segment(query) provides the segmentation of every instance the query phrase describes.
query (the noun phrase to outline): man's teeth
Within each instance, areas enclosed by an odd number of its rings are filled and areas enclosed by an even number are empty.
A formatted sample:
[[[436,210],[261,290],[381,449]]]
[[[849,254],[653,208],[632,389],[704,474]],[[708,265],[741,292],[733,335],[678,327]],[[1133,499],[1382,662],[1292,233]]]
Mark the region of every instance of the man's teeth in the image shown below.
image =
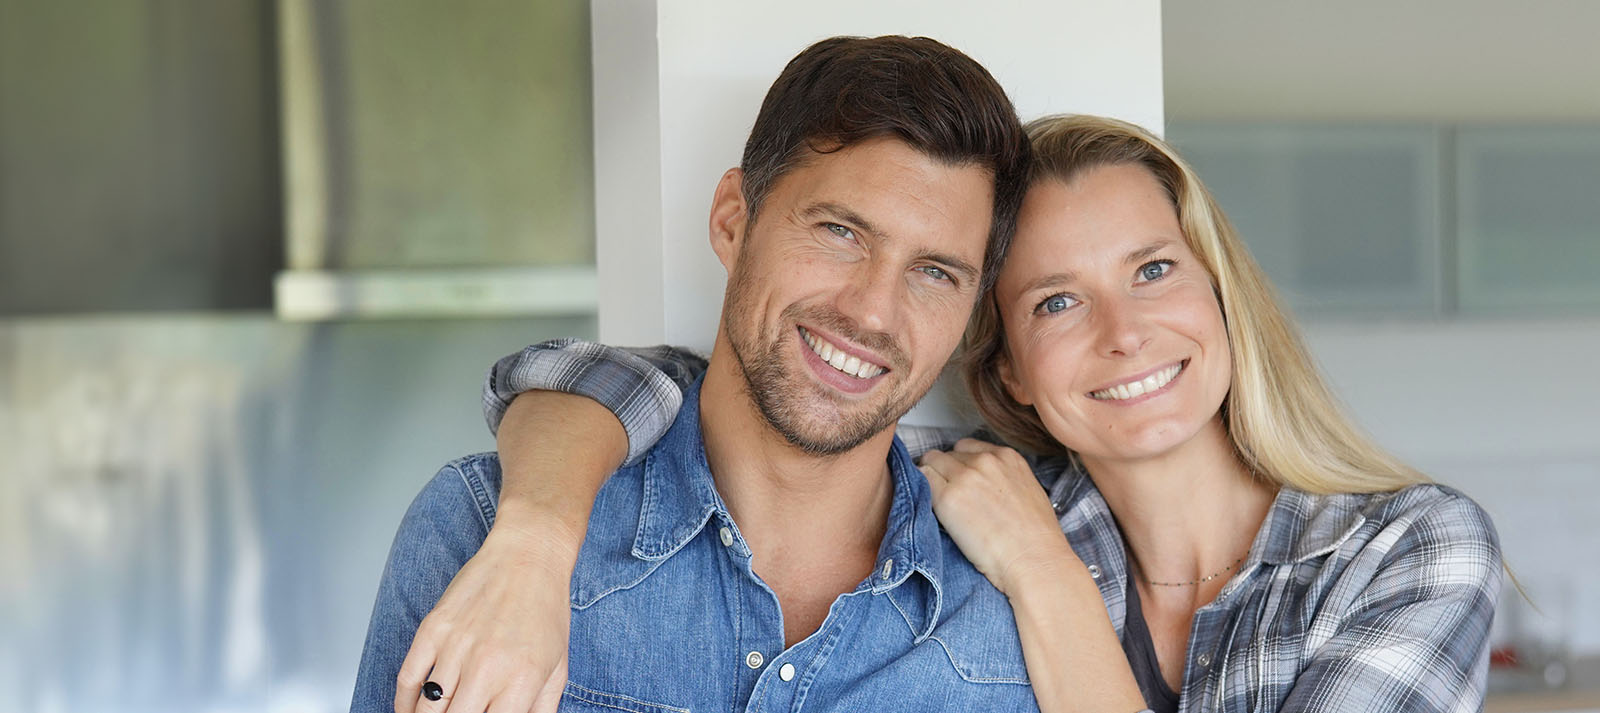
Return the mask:
[[[884,368],[869,362],[865,362],[836,348],[830,343],[801,328],[801,332],[808,346],[824,361],[837,370],[860,379],[872,378],[884,372]]]
[[[1090,394],[1092,398],[1103,400],[1125,400],[1158,390],[1168,384],[1182,369],[1184,365],[1180,363],[1154,373],[1140,380],[1107,388]]]

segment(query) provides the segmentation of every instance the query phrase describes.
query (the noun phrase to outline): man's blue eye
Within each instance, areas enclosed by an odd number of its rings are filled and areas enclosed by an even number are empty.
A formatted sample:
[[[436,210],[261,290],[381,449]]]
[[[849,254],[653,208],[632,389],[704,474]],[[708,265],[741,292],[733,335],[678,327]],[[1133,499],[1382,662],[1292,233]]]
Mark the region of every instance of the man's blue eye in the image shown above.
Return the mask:
[[[1168,260],[1161,260],[1147,263],[1139,268],[1139,277],[1145,281],[1152,281],[1160,279],[1166,275],[1173,268],[1173,262]]]
[[[924,266],[926,267],[920,268],[922,272],[937,280],[949,281],[953,282],[953,278],[944,270],[935,266]]]
[[[826,223],[825,226],[837,236],[850,240],[854,239],[853,231],[849,228],[835,223]]]

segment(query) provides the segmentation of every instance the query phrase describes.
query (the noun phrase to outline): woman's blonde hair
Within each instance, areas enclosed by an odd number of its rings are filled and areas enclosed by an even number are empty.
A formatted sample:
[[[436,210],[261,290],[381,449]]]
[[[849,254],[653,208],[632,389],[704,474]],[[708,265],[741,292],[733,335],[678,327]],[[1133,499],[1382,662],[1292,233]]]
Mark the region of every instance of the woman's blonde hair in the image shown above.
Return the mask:
[[[1262,272],[1193,170],[1164,141],[1135,125],[1110,118],[1060,114],[1033,120],[1026,128],[1036,154],[1030,184],[1048,180],[1069,182],[1094,167],[1131,164],[1146,167],[1165,189],[1174,206],[1188,246],[1211,275],[1225,321],[1232,357],[1232,386],[1221,407],[1227,432],[1245,465],[1270,481],[1312,493],[1392,491],[1430,479],[1384,452],[1347,420],[1315,367],[1298,334]],[[1073,454],[1047,431],[1034,409],[1014,401],[1000,377],[1000,364],[1009,358],[1001,312],[992,289],[982,297],[964,340],[962,370],[976,405],[993,429],[1010,442],[1041,454]]]

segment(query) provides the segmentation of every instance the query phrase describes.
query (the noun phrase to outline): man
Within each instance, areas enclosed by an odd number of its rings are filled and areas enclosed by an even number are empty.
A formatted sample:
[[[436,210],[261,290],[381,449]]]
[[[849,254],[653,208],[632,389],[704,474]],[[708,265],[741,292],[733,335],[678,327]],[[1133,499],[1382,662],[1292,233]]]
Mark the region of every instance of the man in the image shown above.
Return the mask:
[[[647,711],[806,708],[824,710],[1035,709],[1008,603],[959,553],[934,520],[928,487],[894,434],[894,424],[931,386],[955,347],[981,288],[994,274],[1013,228],[1026,173],[1027,145],[1010,103],[990,75],[971,59],[930,39],[825,39],[791,60],[764,100],[738,169],[728,170],[714,190],[709,241],[729,274],[720,326],[707,371],[660,442],[612,476],[598,493],[570,585],[571,633],[565,687],[558,690],[562,710]],[[497,457],[483,454],[450,463],[424,488],[401,525],[380,587],[351,710],[527,710],[533,698],[487,700],[465,690],[461,661],[429,660],[426,675],[405,654],[420,623],[457,571],[489,537],[502,479]]]

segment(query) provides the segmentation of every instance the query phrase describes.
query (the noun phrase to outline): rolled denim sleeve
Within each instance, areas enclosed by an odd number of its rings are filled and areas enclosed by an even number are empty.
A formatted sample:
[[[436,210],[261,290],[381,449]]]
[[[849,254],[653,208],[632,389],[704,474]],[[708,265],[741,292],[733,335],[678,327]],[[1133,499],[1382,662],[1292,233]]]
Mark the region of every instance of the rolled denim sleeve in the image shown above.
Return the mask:
[[[623,425],[630,443],[625,465],[634,464],[669,429],[682,403],[682,391],[706,371],[707,359],[687,348],[667,346],[636,348],[613,347],[579,339],[563,338],[532,345],[497,361],[489,371],[483,390],[484,413],[491,432],[496,432],[513,398],[523,391],[548,390],[587,396],[611,410]]]
[[[1487,515],[1471,500],[1457,494],[1429,507],[1397,539],[1368,586],[1354,600],[1336,628],[1316,648],[1307,667],[1294,682],[1281,711],[1475,711],[1483,708],[1490,630],[1503,573],[1497,536]],[[1318,637],[1315,627],[1306,635]]]

